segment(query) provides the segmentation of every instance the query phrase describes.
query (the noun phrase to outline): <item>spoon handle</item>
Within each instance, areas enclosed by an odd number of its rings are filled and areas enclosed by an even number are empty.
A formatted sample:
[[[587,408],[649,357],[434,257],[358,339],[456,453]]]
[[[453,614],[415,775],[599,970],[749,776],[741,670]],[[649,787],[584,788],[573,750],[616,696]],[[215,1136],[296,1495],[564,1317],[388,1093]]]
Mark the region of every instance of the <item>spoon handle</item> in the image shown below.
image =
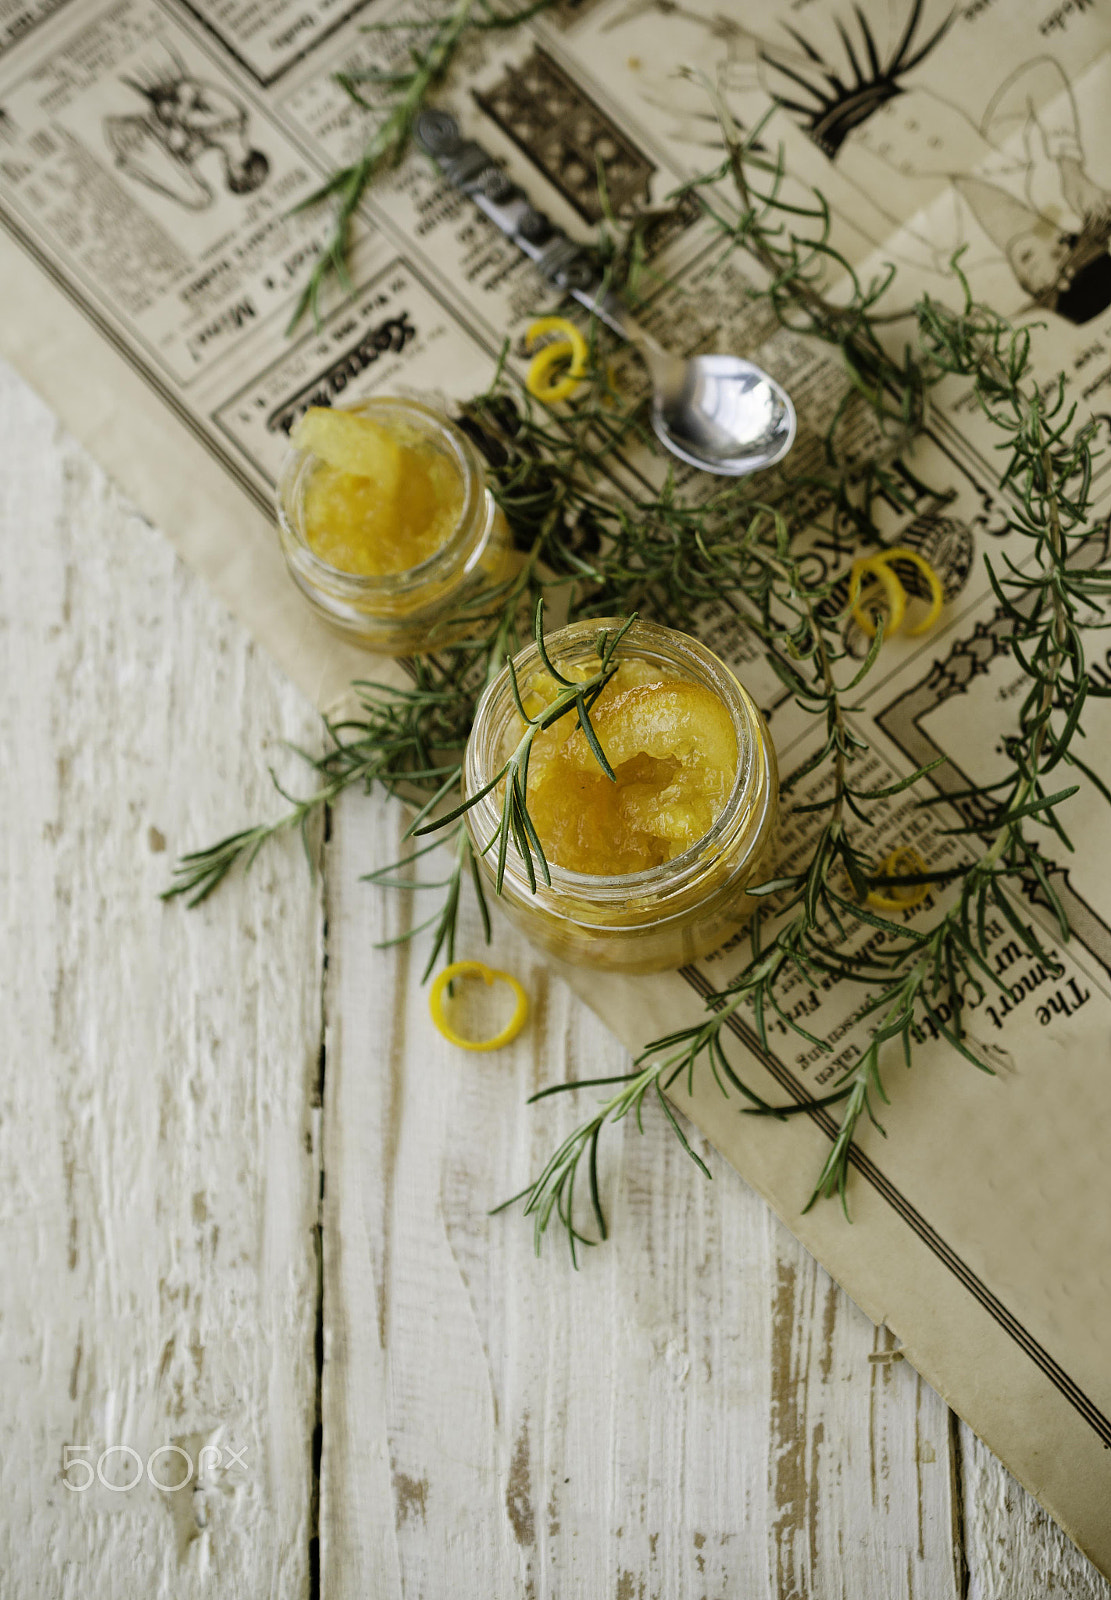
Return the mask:
[[[688,360],[666,351],[634,318],[608,284],[594,252],[574,241],[534,206],[495,158],[477,142],[464,138],[456,118],[442,111],[425,109],[414,120],[415,142],[431,157],[448,182],[472,199],[482,212],[530,258],[545,278],[579,302],[619,337],[635,346],[647,366],[653,389],[652,424],[663,446],[689,465],[719,475],[742,476],[774,464],[788,451],[795,436],[795,412],[785,391],[761,368],[734,356],[702,356]]]
[[[530,202],[527,196],[490,153],[474,141],[463,137],[456,118],[441,110],[425,109],[418,115],[414,128],[415,141],[431,157],[448,182],[472,199],[481,211],[530,258],[546,279],[575,298],[622,338],[639,343],[648,337],[632,324],[619,300],[608,292],[594,252],[573,240]]]

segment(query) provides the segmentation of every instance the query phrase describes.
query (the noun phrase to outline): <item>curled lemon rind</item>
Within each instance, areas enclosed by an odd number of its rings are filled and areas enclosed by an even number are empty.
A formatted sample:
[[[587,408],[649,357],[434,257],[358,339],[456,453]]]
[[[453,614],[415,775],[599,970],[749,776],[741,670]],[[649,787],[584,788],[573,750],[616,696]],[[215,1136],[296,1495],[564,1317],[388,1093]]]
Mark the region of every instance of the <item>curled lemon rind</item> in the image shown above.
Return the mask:
[[[528,999],[523,987],[516,978],[506,972],[490,968],[481,962],[468,960],[454,962],[442,970],[433,982],[429,995],[429,1007],[432,1019],[439,1032],[451,1043],[465,1050],[481,1052],[496,1050],[508,1044],[520,1033],[528,1015]],[[449,984],[456,978],[467,976],[480,977],[490,987],[497,981],[506,982],[514,992],[516,1004],[513,1015],[504,1028],[491,1039],[477,1041],[460,1036],[449,1024],[444,1013],[444,995]]]
[[[580,388],[581,377],[574,375],[574,363],[561,379],[549,383],[548,378],[552,368],[566,361],[568,346],[561,344],[551,344],[543,348],[532,360],[526,378],[526,386],[530,394],[546,404],[554,404],[569,398]]]
[[[551,334],[558,334],[568,342],[579,347],[582,358],[585,359],[586,345],[579,328],[569,318],[553,315],[536,319],[529,325],[525,335],[526,347],[531,348],[537,341]]]
[[[577,327],[566,318],[553,316],[538,319],[531,324],[526,332],[525,347],[531,349],[537,340],[551,334],[559,336],[552,342],[546,345],[533,356],[526,377],[526,386],[530,394],[546,403],[555,403],[568,398],[575,393],[586,373],[588,352],[585,340]],[[565,374],[553,382],[549,381],[553,367],[566,363],[570,360]]]
[[[915,636],[923,633],[933,626],[939,618],[944,602],[944,590],[940,579],[936,571],[917,550],[906,547],[896,547],[883,552],[882,560],[889,563],[897,559],[910,561],[922,572],[930,586],[931,600],[929,609],[925,617],[913,627],[907,629],[907,636]]]
[[[890,613],[885,630],[887,637],[895,634],[901,626],[905,615],[908,596],[891,563],[897,560],[908,560],[923,573],[930,587],[930,605],[925,617],[914,626],[907,629],[907,635],[911,637],[922,634],[934,625],[939,618],[944,601],[944,590],[940,579],[934,568],[916,551],[907,547],[893,547],[875,555],[855,561],[851,569],[849,601],[854,619],[869,637],[874,637],[876,625],[860,597],[864,576],[874,578],[884,589]]]
[[[850,581],[849,601],[854,619],[868,637],[875,637],[876,623],[861,602],[861,589],[865,575],[874,578],[883,589],[888,603],[889,616],[885,626],[885,636],[889,637],[898,631],[905,614],[906,604],[906,593],[897,576],[886,564],[882,556],[857,559],[853,564]]]
[[[929,895],[929,886],[924,884],[903,887],[891,886],[886,890],[873,890],[867,895],[866,902],[872,908],[887,911],[904,911],[921,903]],[[879,865],[877,876],[913,875],[927,872],[927,864],[916,850],[908,846],[896,849]]]

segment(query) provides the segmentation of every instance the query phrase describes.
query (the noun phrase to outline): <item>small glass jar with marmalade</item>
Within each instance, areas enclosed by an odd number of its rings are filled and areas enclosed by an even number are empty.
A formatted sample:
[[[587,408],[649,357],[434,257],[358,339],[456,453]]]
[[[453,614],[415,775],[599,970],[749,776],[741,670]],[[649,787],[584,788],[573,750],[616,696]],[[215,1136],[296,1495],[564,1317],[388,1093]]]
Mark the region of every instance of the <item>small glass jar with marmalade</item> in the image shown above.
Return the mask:
[[[615,776],[605,774],[571,711],[534,737],[528,766],[526,804],[549,865],[552,884],[530,889],[524,862],[511,841],[499,903],[524,934],[557,959],[612,971],[643,973],[680,967],[716,949],[743,926],[755,904],[745,889],[769,876],[778,801],[777,759],[764,720],[748,693],[725,664],[695,638],[654,624],[636,622],[618,646],[618,668],[595,702],[589,719]],[[526,731],[513,697],[508,668],[487,689],[478,707],[465,758],[464,795],[476,795],[500,771]],[[598,634],[621,623],[604,619],[571,624],[545,640],[549,659],[562,676],[583,682],[599,669]],[[483,873],[493,886],[497,851],[487,848],[498,827],[502,797],[499,785],[464,813]],[[525,713],[536,718],[559,692],[533,645],[513,660]]]
[[[282,549],[292,578],[320,616],[346,637],[374,652],[393,655],[433,650],[462,638],[482,635],[496,607],[484,603],[512,574],[511,542],[507,524],[487,484],[481,459],[472,442],[447,417],[417,400],[380,397],[343,407],[310,409],[294,429],[278,487],[278,521]]]

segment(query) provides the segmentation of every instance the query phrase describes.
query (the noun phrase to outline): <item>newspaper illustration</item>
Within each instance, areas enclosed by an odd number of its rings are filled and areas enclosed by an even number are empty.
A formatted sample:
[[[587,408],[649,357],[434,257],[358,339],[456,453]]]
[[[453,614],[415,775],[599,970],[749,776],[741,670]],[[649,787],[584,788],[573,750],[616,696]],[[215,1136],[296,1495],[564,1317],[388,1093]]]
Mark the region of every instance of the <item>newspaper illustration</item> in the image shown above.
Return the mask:
[[[266,181],[271,166],[266,154],[247,143],[249,112],[245,105],[223,89],[192,76],[175,55],[168,68],[148,70],[140,78],[120,78],[147,102],[143,112],[104,118],[104,139],[114,153],[116,168],[188,209],[204,209],[214,204],[214,184],[201,168],[204,159],[212,152],[220,164],[224,186],[233,194],[250,194]]]
[[[367,119],[334,78],[406,49],[404,34],[360,31],[364,20],[432,13],[434,0],[228,7],[201,0],[22,0],[0,8],[0,242],[8,291],[0,315],[3,347],[306,691],[328,709],[367,662],[324,632],[287,582],[272,525],[275,484],[289,432],[307,407],[400,390],[459,400],[485,389],[507,338],[509,374],[523,375],[519,335],[529,314],[553,307],[553,294],[528,261],[414,151],[372,185],[357,216],[350,293],[288,331],[291,310],[327,235],[327,214],[295,208],[364,142]],[[717,125],[707,81],[740,125],[783,150],[790,184],[826,195],[835,244],[865,279],[894,261],[903,297],[956,295],[949,267],[956,248],[976,295],[1008,314],[1044,324],[1033,334],[1039,369],[1111,434],[1111,17],[1089,0],[985,0],[776,1],[744,15],[716,0],[564,0],[519,28],[469,41],[439,99],[571,237],[586,239],[602,217],[598,173],[617,219],[660,207],[675,186],[709,166]],[[742,1009],[730,1020],[739,1069],[764,1095],[811,1108],[781,1125],[753,1122],[706,1084],[678,1102],[868,1312],[898,1333],[909,1359],[1037,1495],[1099,1566],[1111,1572],[1111,1368],[1105,1355],[1111,1293],[1103,1156],[1111,1130],[1111,816],[1087,777],[1069,817],[1081,849],[1072,857],[1046,829],[1040,863],[1067,907],[1074,935],[1063,945],[1036,876],[1022,885],[1020,909],[1053,959],[1031,962],[1001,918],[987,928],[999,994],[968,997],[969,1025],[998,1075],[975,1074],[923,1018],[914,1072],[892,1080],[886,1139],[868,1131],[855,1158],[854,1225],[829,1208],[801,1211],[836,1124],[813,1100],[862,1049],[861,990],[793,982],[783,1005],[838,1048],[826,1056],[779,1024],[764,1049]],[[922,809],[898,795],[877,813],[877,850],[912,844],[932,869],[968,848],[948,827],[981,821],[959,792],[991,778],[1003,753],[982,737],[1016,693],[1016,671],[982,557],[1009,548],[997,452],[972,397],[953,382],[906,465],[906,498],[882,508],[892,540],[923,555],[942,577],[947,610],[931,636],[887,643],[857,709],[877,787],[944,756],[927,781],[941,804]],[[664,213],[645,237],[654,276],[642,320],[661,341],[685,352],[731,348],[758,361],[790,391],[800,418],[799,442],[779,472],[807,473],[844,392],[829,358],[747,299],[740,257],[722,265],[714,227],[692,203]],[[567,979],[635,1048],[693,1018],[745,959],[743,937],[704,963],[649,983],[568,970]],[[816,736],[735,614],[718,603],[700,619],[705,641],[734,664],[768,717],[784,776],[802,766]],[[1084,559],[1105,566],[1111,553],[1111,450],[1096,460],[1097,520]],[[1109,711],[1086,708],[1093,764],[1111,782]],[[806,846],[808,815],[795,809],[785,818],[779,866],[786,873]],[[848,589],[843,555],[815,547],[837,609]],[[847,412],[841,445],[867,450],[869,418]],[[1111,657],[1095,642],[1094,674],[1111,681]],[[615,357],[622,382],[644,383],[631,358]],[[845,648],[862,658],[868,641],[848,623]],[[820,771],[800,784],[799,803],[820,794]],[[907,916],[926,919],[943,901],[939,890]],[[629,454],[615,475],[657,470]]]

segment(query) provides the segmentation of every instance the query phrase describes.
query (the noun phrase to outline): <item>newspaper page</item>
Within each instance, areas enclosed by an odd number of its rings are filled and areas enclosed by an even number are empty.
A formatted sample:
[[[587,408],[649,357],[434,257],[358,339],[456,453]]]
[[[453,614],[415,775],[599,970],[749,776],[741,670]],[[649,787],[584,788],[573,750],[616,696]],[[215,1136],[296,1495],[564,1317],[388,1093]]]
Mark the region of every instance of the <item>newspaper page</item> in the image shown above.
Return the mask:
[[[0,339],[10,355],[318,705],[330,709],[367,660],[322,629],[286,579],[272,525],[276,478],[290,429],[307,407],[402,389],[464,399],[486,387],[505,340],[554,297],[529,263],[415,151],[371,187],[357,217],[350,296],[332,296],[320,322],[287,331],[291,310],[329,227],[327,212],[292,209],[365,139],[367,119],[336,84],[335,73],[389,60],[405,37],[362,25],[433,12],[428,0],[0,0]],[[601,217],[597,164],[618,217],[655,202],[718,159],[717,122],[698,74],[712,81],[743,128],[769,114],[768,146],[783,145],[792,181],[827,196],[836,246],[864,275],[894,262],[902,295],[955,296],[948,264],[958,247],[976,294],[1013,317],[1035,316],[1038,369],[1111,431],[1111,138],[1111,16],[1091,0],[864,0],[777,0],[745,10],[698,0],[562,0],[524,26],[469,41],[438,98],[569,235],[587,240]],[[777,1022],[764,1049],[743,1010],[730,1020],[735,1068],[766,1099],[812,1107],[782,1124],[756,1121],[705,1081],[678,1102],[868,1313],[901,1337],[907,1356],[1107,1573],[1111,1573],[1111,1256],[1102,1158],[1111,1137],[1111,812],[1085,778],[1068,811],[1075,856],[1044,828],[1043,859],[1074,929],[1064,946],[1037,880],[1023,885],[1019,909],[1052,957],[1035,962],[1002,917],[989,919],[990,958],[1003,987],[969,1001],[966,1021],[997,1075],[977,1073],[921,1017],[913,1071],[888,1061],[885,1131],[863,1130],[853,1169],[851,1227],[832,1204],[802,1211],[837,1124],[814,1100],[862,1051],[861,990],[793,982],[783,1007],[836,1049],[828,1055]],[[1030,558],[1010,542],[996,443],[968,392],[952,383],[907,465],[905,504],[881,507],[890,539],[920,551],[942,576],[948,606],[928,637],[887,642],[853,714],[870,747],[866,777],[878,788],[943,755],[927,783],[952,802],[922,809],[900,794],[877,813],[877,852],[912,844],[933,869],[969,848],[950,828],[980,820],[958,794],[1001,770],[1006,711],[1023,690],[982,557]],[[826,357],[745,299],[740,257],[721,269],[713,230],[691,204],[649,240],[660,278],[643,315],[661,341],[681,350],[734,349],[760,360],[793,395],[800,437],[782,472],[813,466],[844,382]],[[743,937],[709,960],[651,983],[568,970],[568,978],[634,1048],[691,1020],[746,960]],[[726,605],[707,608],[700,631],[737,669],[767,714],[784,776],[803,766],[817,736]],[[1089,562],[1107,564],[1111,453],[1098,464]],[[1111,782],[1111,709],[1089,702],[1087,759]],[[811,819],[790,809],[783,823],[781,870],[802,859]],[[1091,673],[1111,684],[1111,653],[1093,632]],[[905,916],[922,924],[945,903],[943,890]],[[821,796],[822,772],[800,782],[795,805]],[[845,647],[863,656],[867,641],[849,624]]]

